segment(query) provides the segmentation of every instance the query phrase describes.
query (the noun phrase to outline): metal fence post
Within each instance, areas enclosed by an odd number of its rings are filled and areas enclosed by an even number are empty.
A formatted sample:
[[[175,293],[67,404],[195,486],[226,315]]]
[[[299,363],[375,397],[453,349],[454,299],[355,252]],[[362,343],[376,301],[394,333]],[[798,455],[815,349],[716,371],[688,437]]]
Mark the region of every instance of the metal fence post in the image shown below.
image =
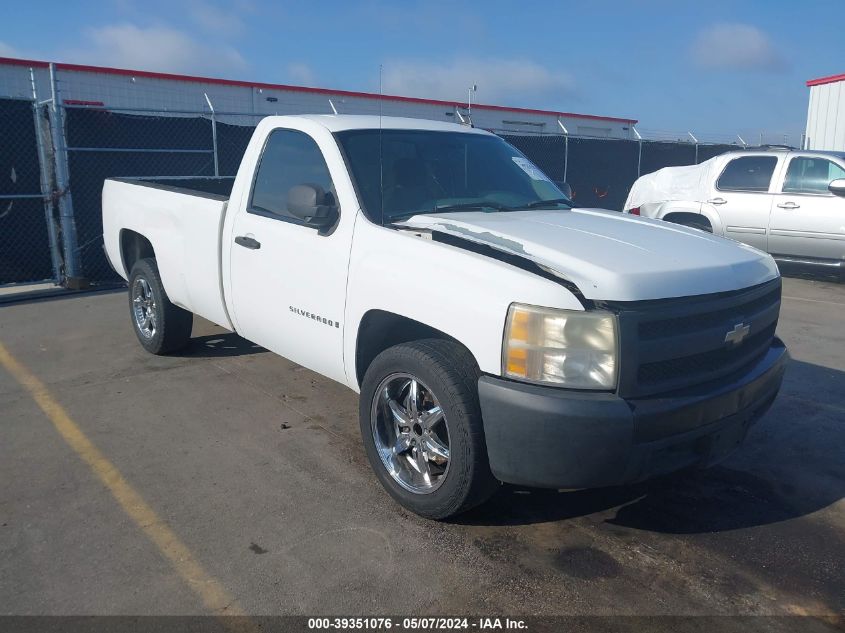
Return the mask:
[[[569,135],[568,129],[564,125],[558,117],[557,122],[564,133],[565,140],[564,151],[564,161],[563,178],[563,182],[566,182],[567,178],[568,166],[568,157]]]
[[[55,65],[51,62],[49,66],[52,98],[51,109],[51,120],[53,151],[55,166],[56,194],[58,202],[60,222],[64,255],[65,275],[65,282],[68,287],[77,288],[86,284],[81,275],[80,257],[77,244],[77,235],[69,181],[68,156],[66,146],[64,118],[64,110],[59,98],[59,91],[56,78]]]
[[[215,111],[211,101],[206,92],[204,96],[211,112],[212,134],[214,165],[214,173],[215,177],[219,177],[218,143],[217,137],[216,118]]]
[[[569,137],[568,133],[565,137],[564,168],[564,182],[568,181],[567,180],[568,168],[568,159]]]
[[[637,173],[638,179],[641,175],[642,149],[643,143],[643,139],[641,135],[634,125],[632,129],[636,136],[638,141],[638,154]]]
[[[53,176],[48,159],[49,154],[46,150],[41,118],[41,107],[39,103],[34,70],[30,68],[30,72],[37,153],[39,164],[40,188],[42,196],[53,272],[53,279],[57,285],[61,283],[62,262],[57,231],[53,216],[52,187]]]
[[[693,141],[695,145],[695,151],[694,164],[698,165],[698,146],[699,140],[692,134],[693,133],[688,131],[688,134]]]

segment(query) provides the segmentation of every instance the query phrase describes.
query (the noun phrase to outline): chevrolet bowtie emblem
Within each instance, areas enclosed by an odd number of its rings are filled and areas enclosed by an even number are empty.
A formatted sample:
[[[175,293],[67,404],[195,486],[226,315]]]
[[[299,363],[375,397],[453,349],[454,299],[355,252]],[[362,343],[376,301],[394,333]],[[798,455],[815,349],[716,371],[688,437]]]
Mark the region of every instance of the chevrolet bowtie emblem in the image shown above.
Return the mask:
[[[750,331],[750,324],[745,324],[741,322],[735,325],[732,330],[728,331],[725,336],[724,341],[726,343],[730,343],[734,345],[740,344]]]

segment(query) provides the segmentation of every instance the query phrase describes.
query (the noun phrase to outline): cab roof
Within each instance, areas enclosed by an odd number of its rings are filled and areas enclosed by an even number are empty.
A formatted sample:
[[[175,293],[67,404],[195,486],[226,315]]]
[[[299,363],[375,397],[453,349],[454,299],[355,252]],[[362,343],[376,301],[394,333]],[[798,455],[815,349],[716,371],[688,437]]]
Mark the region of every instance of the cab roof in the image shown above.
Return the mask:
[[[747,154],[759,154],[780,153],[797,154],[810,156],[829,157],[835,157],[841,159],[845,159],[845,152],[822,150],[806,150],[795,148],[775,146],[764,147],[748,147],[743,149],[733,150],[722,155]]]
[[[276,116],[270,118],[281,120],[309,120],[325,127],[331,132],[364,129],[375,129],[443,131],[482,134],[491,134],[480,129],[461,124],[416,118],[369,115],[338,115],[304,114],[306,115]]]

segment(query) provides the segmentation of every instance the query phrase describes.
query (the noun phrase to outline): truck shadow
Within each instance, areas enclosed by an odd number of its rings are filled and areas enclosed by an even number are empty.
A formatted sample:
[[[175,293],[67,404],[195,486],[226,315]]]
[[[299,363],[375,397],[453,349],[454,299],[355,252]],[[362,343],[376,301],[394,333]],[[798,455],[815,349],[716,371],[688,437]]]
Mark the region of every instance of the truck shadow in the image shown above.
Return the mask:
[[[456,518],[457,523],[473,525],[523,525],[572,519],[598,513],[608,513],[605,523],[661,533],[690,534],[717,532],[770,524],[807,515],[827,507],[845,497],[845,423],[845,372],[792,360],[781,393],[769,413],[757,423],[740,449],[721,464],[709,469],[688,471],[631,486],[590,490],[568,491],[531,490],[505,486],[488,503]]]
[[[231,332],[193,337],[187,347],[172,355],[179,357],[230,357],[248,355],[266,352],[265,348],[257,345]]]

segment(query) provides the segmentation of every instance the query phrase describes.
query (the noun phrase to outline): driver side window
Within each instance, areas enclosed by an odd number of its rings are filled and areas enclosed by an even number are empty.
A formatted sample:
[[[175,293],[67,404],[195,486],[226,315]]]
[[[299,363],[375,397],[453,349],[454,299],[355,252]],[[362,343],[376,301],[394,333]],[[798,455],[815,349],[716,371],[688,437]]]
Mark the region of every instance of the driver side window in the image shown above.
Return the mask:
[[[300,220],[288,211],[288,194],[291,188],[303,184],[316,185],[328,194],[330,200],[334,199],[334,189],[330,174],[322,153],[314,139],[302,132],[295,130],[277,129],[270,134],[266,143],[257,169],[248,212],[302,224]]]

